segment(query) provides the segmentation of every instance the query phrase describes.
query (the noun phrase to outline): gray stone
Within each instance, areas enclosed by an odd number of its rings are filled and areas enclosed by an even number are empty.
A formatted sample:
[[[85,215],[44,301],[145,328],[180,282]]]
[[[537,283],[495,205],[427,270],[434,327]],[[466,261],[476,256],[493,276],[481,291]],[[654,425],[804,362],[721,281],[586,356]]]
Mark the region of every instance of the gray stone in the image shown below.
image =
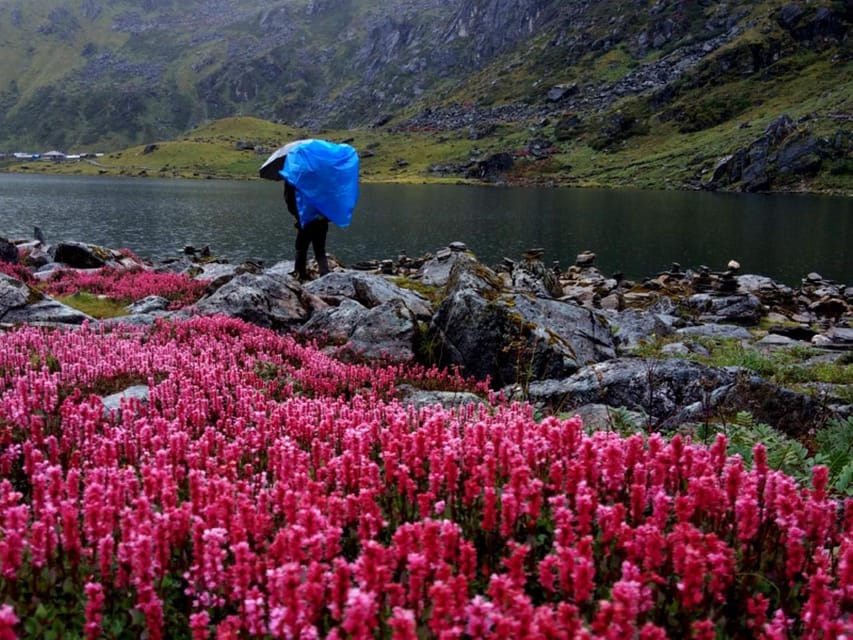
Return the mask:
[[[628,309],[622,312],[606,311],[607,317],[612,326],[616,328],[615,337],[620,349],[629,351],[637,348],[644,342],[673,335],[677,326],[682,322],[675,316],[664,313],[658,313],[636,309]]]
[[[689,355],[691,352],[690,348],[685,344],[681,342],[674,343],[665,344],[661,349],[661,353],[672,356],[682,356]]]
[[[203,315],[222,314],[239,318],[257,325],[274,329],[287,329],[303,323],[315,312],[328,306],[324,301],[302,288],[296,280],[289,276],[275,276],[265,273],[257,275],[246,273],[234,278],[211,294],[203,298],[191,308],[196,312]]]
[[[592,267],[598,255],[593,252],[589,251],[585,251],[577,255],[575,262],[576,266],[584,268],[585,267]]]
[[[468,267],[455,269],[451,279],[451,289],[433,318],[429,332],[430,339],[436,346],[442,365],[461,365],[468,374],[484,380],[488,376],[497,388],[521,381],[565,377],[590,362],[598,362],[615,356],[613,337],[606,319],[600,314],[571,303],[535,297],[529,294],[503,293],[496,284],[496,274],[478,264],[474,269]]]
[[[763,308],[759,299],[751,294],[717,295],[705,293],[700,293],[691,296],[684,301],[686,308],[698,314],[700,321],[708,323],[729,322],[746,325],[757,325],[762,315]]]
[[[400,300],[419,318],[427,320],[432,314],[431,304],[422,296],[415,292],[398,286],[382,275],[351,271],[343,271],[330,273],[305,285],[306,291],[325,300],[334,305],[344,298],[355,300],[369,309],[395,300]]]
[[[734,325],[718,324],[702,324],[704,325],[691,326],[678,329],[675,333],[681,336],[706,337],[716,339],[728,339],[747,340],[753,337],[751,333],[746,328]]]
[[[410,362],[414,357],[414,345],[417,317],[402,300],[393,300],[368,310],[361,318],[353,330],[348,341],[342,349],[343,354],[351,354],[363,359],[394,363]]]
[[[792,2],[785,5],[780,9],[777,15],[777,19],[780,25],[786,29],[791,30],[803,15],[805,11],[800,5]]]
[[[0,319],[8,310],[25,306],[32,294],[28,286],[19,280],[7,275],[0,273]]]
[[[849,348],[853,347],[853,328],[843,327],[833,327],[824,334],[831,342],[832,346],[837,347],[844,347]]]
[[[619,358],[585,367],[571,377],[559,381],[535,382],[530,384],[529,393],[531,402],[542,403],[551,407],[560,407],[562,411],[569,411],[586,404],[605,404],[612,407],[621,407],[648,415],[655,426],[664,427],[672,424],[672,420],[685,406],[704,400],[712,390],[731,384],[735,381],[735,375],[726,371],[678,359],[661,360],[630,358]]]
[[[746,293],[754,295],[758,298],[765,304],[778,303],[784,301],[790,301],[793,295],[792,289],[786,285],[776,282],[770,278],[765,276],[749,274],[737,275],[738,289],[739,293]]]
[[[147,385],[134,385],[123,390],[123,391],[106,396],[101,398],[106,415],[111,411],[117,411],[122,408],[122,404],[135,401],[145,406],[149,403],[149,389]]]
[[[153,325],[159,320],[164,318],[179,319],[185,319],[190,317],[178,310],[177,312],[163,312],[141,313],[98,320],[93,323],[95,326],[110,328],[112,327],[123,326],[148,327]]]
[[[79,325],[86,321],[93,321],[92,317],[50,298],[44,298],[28,305],[8,310],[0,319],[3,323],[22,324],[63,325]]]
[[[420,268],[417,273],[417,277],[422,283],[432,286],[446,286],[449,280],[451,272],[458,263],[474,264],[475,259],[466,253],[457,251],[453,251],[448,254],[437,256],[425,262]]]
[[[59,263],[49,262],[35,269],[32,273],[33,277],[42,281],[46,280],[54,274],[67,268]]]
[[[818,141],[809,134],[795,136],[784,143],[777,155],[777,168],[780,173],[807,174],[814,174],[820,169],[822,162]]]
[[[419,409],[427,407],[440,406],[446,409],[460,408],[470,405],[483,405],[487,404],[486,400],[473,393],[467,392],[433,391],[422,390],[406,384],[397,387],[398,397],[401,404]]]
[[[36,243],[27,253],[26,258],[27,265],[32,269],[38,269],[52,263],[53,262],[53,258],[45,247],[45,246],[40,243]]]
[[[771,425],[775,428],[792,437],[801,437],[817,425],[822,424],[830,417],[831,409],[823,405],[819,399],[775,385],[757,376],[751,375],[747,372],[736,373],[734,383],[716,389],[706,403],[698,402],[686,408],[671,420],[672,426],[691,421],[702,421],[710,410],[712,416],[729,416],[739,412],[749,412],[757,422]]]
[[[168,299],[160,296],[152,295],[137,301],[125,307],[129,314],[147,314],[160,311],[166,311],[171,303]]]
[[[62,242],[55,247],[54,254],[54,260],[65,265],[70,268],[81,269],[86,269],[99,268],[105,266],[107,258],[113,258],[113,252],[111,250],[80,242]]]
[[[563,291],[552,272],[548,272],[541,262],[533,262],[535,263],[523,264],[511,272],[511,287],[517,291],[530,293],[539,297],[550,298],[556,293],[556,297],[563,297]],[[539,267],[538,273],[536,267]]]
[[[594,289],[588,286],[565,286],[562,290],[562,295],[559,299],[562,301],[575,303],[590,308],[594,307],[595,294]]]
[[[228,263],[223,263],[217,262],[215,263],[202,263],[190,265],[194,272],[192,277],[197,280],[213,281],[224,277],[235,276],[238,266]]]
[[[558,380],[534,381],[529,384],[528,397],[532,403],[563,412],[570,412],[587,404],[602,404],[640,412],[648,417],[648,426],[658,429],[672,429],[687,422],[712,420],[741,411],[750,412],[757,421],[772,425],[790,435],[800,435],[827,417],[827,410],[814,398],[771,384],[743,369],[710,367],[679,359],[658,360],[654,359],[620,358],[586,367],[569,378]]]
[[[334,306],[318,311],[312,315],[310,319],[297,330],[298,333],[317,341],[322,345],[340,345],[346,342],[356,327],[368,312],[367,308],[355,300],[343,299],[338,306]]]
[[[547,95],[548,101],[557,102],[569,95],[574,95],[578,90],[577,84],[573,84],[567,85],[555,85],[549,89]]]
[[[625,430],[638,431],[642,430],[647,426],[648,418],[642,411],[633,411],[620,407],[612,407],[602,404],[587,404],[575,409],[574,414],[581,418],[582,423],[587,431],[597,430],[606,431],[618,430],[621,432]]]
[[[795,340],[786,336],[777,334],[769,334],[754,343],[758,346],[765,347],[788,347],[799,343]]]

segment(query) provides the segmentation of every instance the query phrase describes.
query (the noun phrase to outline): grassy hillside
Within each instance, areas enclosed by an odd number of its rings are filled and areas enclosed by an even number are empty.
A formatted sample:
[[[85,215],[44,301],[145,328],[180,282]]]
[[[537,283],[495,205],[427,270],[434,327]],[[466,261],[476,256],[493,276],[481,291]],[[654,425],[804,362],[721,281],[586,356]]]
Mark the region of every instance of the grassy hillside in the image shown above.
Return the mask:
[[[20,30],[47,30],[52,47],[9,40],[16,31],[0,25],[0,43],[9,42],[15,52],[0,73],[0,102],[8,103],[7,120],[35,139],[78,141],[65,150],[92,151],[93,143],[117,150],[94,163],[67,165],[26,164],[28,171],[175,177],[252,177],[268,152],[290,139],[307,136],[350,141],[362,154],[362,178],[372,181],[461,181],[495,154],[509,154],[513,166],[488,179],[510,183],[853,193],[853,58],[849,33],[853,9],[841,0],[697,2],[674,0],[624,5],[614,14],[612,2],[541,3],[538,27],[501,50],[499,34],[472,31],[470,26],[487,24],[472,2],[461,2],[452,13],[442,0],[424,0],[417,16],[402,2],[390,23],[386,11],[358,1],[343,4],[279,2],[262,11],[249,1],[232,10],[227,2],[196,7],[203,16],[195,40],[185,32],[187,16],[169,0],[149,0],[136,10],[119,0],[102,6],[92,0],[81,3],[91,17],[41,9],[46,0],[34,0],[22,14]],[[133,73],[127,93],[79,85],[88,72],[116,79],[124,68]],[[86,65],[73,57],[75,47],[89,53]],[[69,91],[45,89],[57,77]],[[404,98],[405,88],[418,87],[419,99]],[[530,3],[509,4],[497,1],[506,13]],[[737,166],[719,169],[725,157],[734,157]],[[462,60],[475,60],[460,79]],[[793,123],[768,138],[782,120]],[[744,172],[763,178],[746,183]],[[50,118],[31,118],[34,113],[50,112]],[[283,48],[276,39],[299,44]],[[363,107],[362,120],[349,120]]]

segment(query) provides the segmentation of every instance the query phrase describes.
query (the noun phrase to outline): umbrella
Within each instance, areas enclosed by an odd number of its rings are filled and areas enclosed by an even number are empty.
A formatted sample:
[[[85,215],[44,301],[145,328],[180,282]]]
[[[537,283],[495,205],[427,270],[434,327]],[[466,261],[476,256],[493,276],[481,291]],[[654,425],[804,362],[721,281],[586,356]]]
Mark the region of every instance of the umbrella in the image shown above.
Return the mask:
[[[283,168],[278,173],[296,188],[296,200],[300,221],[303,226],[322,216],[341,227],[348,227],[359,193],[359,158],[354,148],[346,144],[338,144],[320,140],[307,140],[296,144],[287,150]]]
[[[311,139],[304,139],[291,142],[281,147],[272,153],[259,169],[259,174],[261,178],[277,181],[284,180],[280,172],[284,166],[285,158],[290,151],[303,144],[314,141]]]

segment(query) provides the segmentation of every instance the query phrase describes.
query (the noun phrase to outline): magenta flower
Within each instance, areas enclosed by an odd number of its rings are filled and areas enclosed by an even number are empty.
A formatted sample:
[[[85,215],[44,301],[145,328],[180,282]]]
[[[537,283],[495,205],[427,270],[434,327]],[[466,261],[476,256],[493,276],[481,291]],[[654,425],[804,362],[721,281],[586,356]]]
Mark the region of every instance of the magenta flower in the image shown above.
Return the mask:
[[[96,637],[119,618],[147,637],[239,638],[508,637],[552,638],[841,637],[850,632],[853,603],[853,500],[842,503],[828,494],[826,470],[815,469],[811,488],[769,468],[763,447],[756,447],[753,467],[727,455],[724,437],[707,447],[681,437],[587,434],[578,418],[535,420],[531,406],[491,397],[492,404],[455,409],[406,407],[395,398],[397,383],[478,389],[456,374],[414,367],[350,365],[288,337],[226,317],[157,322],[153,327],[55,331],[24,326],[0,335],[0,627],[10,637],[52,601],[27,595],[70,588],[81,596],[78,610],[55,614],[69,636]],[[127,400],[106,412],[100,398],[136,384],[147,388],[147,401]]]

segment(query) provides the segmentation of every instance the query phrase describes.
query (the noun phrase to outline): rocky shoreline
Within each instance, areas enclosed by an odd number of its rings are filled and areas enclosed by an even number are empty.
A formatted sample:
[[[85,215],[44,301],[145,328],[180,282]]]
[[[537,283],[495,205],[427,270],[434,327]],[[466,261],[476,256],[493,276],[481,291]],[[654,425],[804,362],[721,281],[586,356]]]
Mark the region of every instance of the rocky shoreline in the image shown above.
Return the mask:
[[[492,388],[511,398],[530,401],[542,413],[580,413],[588,424],[608,427],[615,411],[626,412],[645,429],[672,430],[684,424],[728,420],[741,411],[794,437],[802,437],[832,419],[853,417],[853,288],[810,273],[794,288],[760,275],[742,274],[734,261],[723,270],[673,268],[638,282],[603,275],[595,265],[595,254],[585,251],[566,271],[546,266],[541,249],[491,267],[478,262],[461,241],[417,259],[405,257],[336,268],[328,275],[302,284],[290,275],[294,265],[288,260],[268,267],[257,263],[229,264],[188,246],[180,257],[152,265],[114,250],[80,242],[62,242],[52,247],[42,240],[0,241],[0,261],[13,262],[23,253],[34,278],[46,278],[57,269],[140,269],[181,274],[208,283],[203,298],[186,308],[171,311],[165,297],[148,297],[127,307],[127,316],[100,321],[37,292],[12,276],[0,275],[0,323],[6,331],[21,323],[63,328],[88,323],[110,328],[120,324],[147,325],[163,319],[222,314],[275,330],[297,334],[343,359],[456,366],[466,375],[489,380]],[[744,364],[714,365],[708,357],[720,344],[755,359],[797,359],[800,375],[795,384],[781,383]],[[401,397],[414,404],[482,401],[474,396],[401,388]],[[841,378],[827,381],[809,373],[830,366]]]

